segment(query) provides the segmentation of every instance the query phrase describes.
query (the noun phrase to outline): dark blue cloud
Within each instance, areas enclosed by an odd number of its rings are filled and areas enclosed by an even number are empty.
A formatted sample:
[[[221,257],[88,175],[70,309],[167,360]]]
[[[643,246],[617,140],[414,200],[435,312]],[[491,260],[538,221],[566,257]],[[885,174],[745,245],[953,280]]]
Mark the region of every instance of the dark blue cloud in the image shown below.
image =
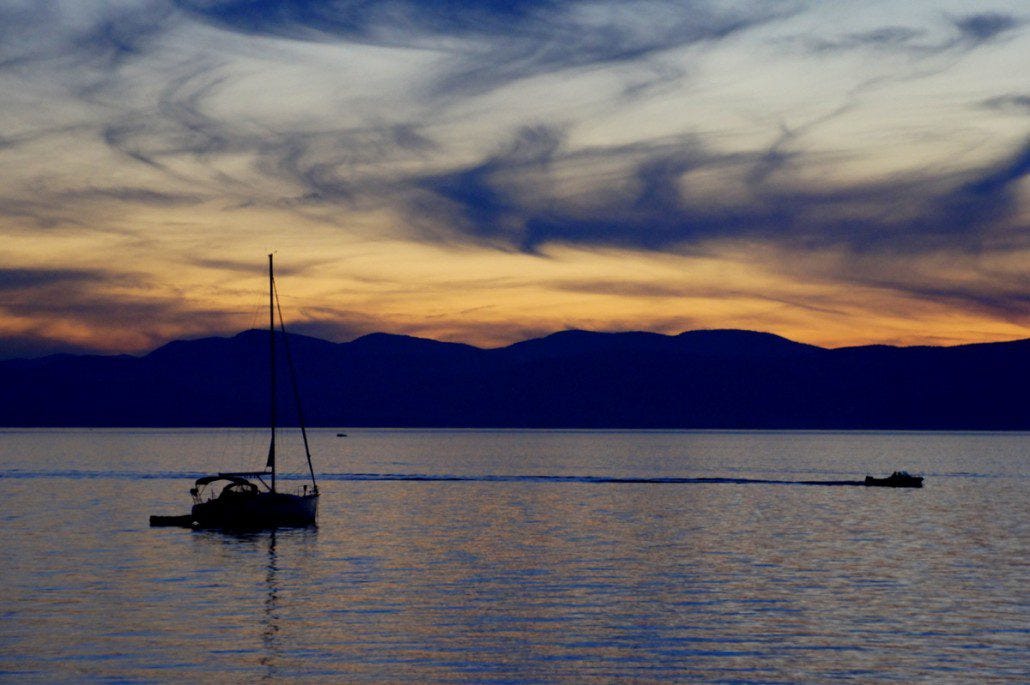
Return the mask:
[[[924,35],[923,31],[901,26],[889,26],[864,32],[849,33],[839,38],[807,38],[806,42],[811,49],[817,52],[830,52],[862,48],[885,49],[904,49],[912,47]]]
[[[992,109],[1020,114],[1030,114],[1030,95],[1026,94],[1009,94],[986,99],[982,104],[987,108]]]
[[[0,293],[9,293],[13,291],[20,291],[47,285],[54,285],[59,284],[72,287],[78,287],[85,283],[97,280],[103,276],[100,272],[91,270],[26,268],[0,269]]]
[[[256,275],[260,277],[267,274],[267,266],[261,262],[232,260],[228,259],[212,259],[198,256],[190,259],[190,264],[195,266],[220,272],[226,271]],[[286,264],[278,263],[275,270],[278,277],[304,274],[316,268],[318,264],[293,260]]]
[[[463,35],[504,33],[564,4],[551,0],[483,0],[471,3],[457,0],[407,1],[387,3],[375,0],[256,0],[175,0],[179,7],[228,29],[249,33],[300,39],[323,39],[342,38],[365,42],[396,42],[415,39],[420,35]]]
[[[829,52],[848,51],[857,49],[903,51],[922,56],[952,51],[970,49],[997,40],[1020,26],[1023,22],[1013,15],[1000,13],[979,13],[949,18],[949,24],[954,30],[953,34],[937,41],[930,38],[926,30],[902,26],[886,26],[867,31],[847,33],[836,37],[805,36],[799,40],[814,52]]]
[[[111,10],[87,29],[80,32],[72,38],[71,50],[103,67],[112,68],[148,53],[156,40],[165,34],[167,21],[172,13],[163,3],[144,2],[141,6]]]
[[[673,145],[666,141],[649,149],[645,144],[588,152],[593,162],[601,166],[618,159],[634,159],[631,182],[622,189],[597,187],[588,202],[568,203],[559,199],[523,201],[518,182],[537,175],[533,187],[546,187],[548,174],[585,153],[563,153],[556,135],[534,155],[525,155],[525,138],[543,136],[524,132],[508,149],[476,165],[415,181],[421,188],[446,200],[441,207],[459,217],[453,224],[474,239],[485,238],[533,253],[547,243],[562,242],[659,250],[724,238],[753,238],[806,248],[840,247],[858,251],[914,252],[941,249],[978,251],[981,239],[1005,227],[1005,221],[1015,217],[1018,203],[1014,185],[1027,174],[1030,163],[1030,143],[994,166],[971,174],[959,181],[920,177],[854,185],[850,187],[800,189],[778,185],[768,178],[769,153],[717,155],[690,138]],[[717,202],[707,203],[681,191],[685,173],[707,169],[750,180],[750,195],[730,206]]]
[[[315,41],[345,41],[397,47],[438,48],[452,59],[450,72],[434,79],[429,89],[445,94],[482,91],[523,77],[575,67],[635,60],[675,47],[716,40],[784,16],[798,8],[795,2],[779,0],[731,8],[702,0],[654,2],[641,7],[614,5],[605,17],[598,11],[576,13],[577,8],[589,8],[589,3],[528,0],[461,2],[454,0],[399,0],[388,3],[359,0],[331,2],[300,0],[246,2],[242,0],[175,0],[177,6],[193,15],[230,31]],[[461,49],[443,39],[474,39]]]
[[[1017,216],[1019,201],[1016,185],[1030,173],[1030,142],[1026,142],[1021,149],[992,168],[987,169],[940,200],[928,218],[945,230],[951,231],[953,235],[974,239],[989,235],[993,226],[1000,226]],[[1030,237],[1030,226],[1022,226],[1023,241]]]
[[[998,13],[981,13],[951,19],[963,39],[974,44],[984,43],[992,40],[1018,26],[1021,22],[1013,15]]]
[[[677,185],[682,173],[705,164],[706,160],[687,145],[681,151],[657,153],[638,163],[628,191],[598,189],[593,191],[604,196],[592,198],[589,204],[597,209],[587,213],[564,206],[561,201],[541,202],[536,197],[531,205],[525,204],[518,189],[507,184],[504,179],[527,174],[540,174],[545,177],[535,185],[546,186],[547,165],[538,164],[533,169],[523,159],[513,160],[501,154],[479,165],[449,174],[423,179],[420,186],[446,199],[448,209],[456,209],[461,220],[458,225],[475,237],[487,237],[496,242],[506,242],[513,248],[533,252],[549,242],[570,242],[592,245],[615,245],[651,249],[659,249],[716,235],[722,229],[731,230],[729,217],[720,217],[705,209],[689,206],[681,200]],[[608,155],[595,152],[596,163],[606,164],[616,157],[633,154],[628,149],[611,151]]]
[[[1030,171],[1030,142],[1027,142],[1020,151],[1013,155],[1011,159],[1005,161],[996,168],[987,170],[983,176],[968,184],[964,189],[970,196],[997,199],[999,195],[1004,195],[1009,192],[1013,184],[1026,176]]]
[[[947,304],[968,311],[975,311],[1017,323],[1025,322],[1030,316],[1030,277],[1024,277],[1007,280],[997,278],[985,287],[981,284],[948,285],[940,283],[936,284],[926,284],[901,277],[889,278],[864,278],[862,284],[879,288],[883,288],[906,293],[922,300]]]
[[[94,85],[93,80],[105,80],[108,72],[134,59],[148,54],[158,41],[166,35],[170,23],[177,14],[166,0],[141,0],[133,4],[99,3],[69,12],[57,2],[22,3],[21,7],[0,4],[0,69],[19,69],[44,63],[60,67],[62,77],[73,71],[82,77],[86,68],[95,70],[90,80],[81,82],[82,91],[89,91]]]
[[[522,242],[510,233],[510,220],[520,221],[526,212],[523,203],[512,191],[496,181],[497,175],[514,174],[547,175],[552,160],[561,145],[561,132],[554,128],[539,126],[523,128],[507,149],[473,166],[455,171],[414,180],[415,186],[445,200],[449,206],[457,207],[464,220],[461,226],[477,237],[490,239],[499,238],[503,242]]]
[[[71,202],[77,202],[81,200],[102,202],[113,201],[117,203],[136,204],[159,207],[167,207],[196,204],[204,199],[200,193],[180,193],[156,190],[150,188],[126,186],[115,187],[92,187],[56,194],[55,197]]]

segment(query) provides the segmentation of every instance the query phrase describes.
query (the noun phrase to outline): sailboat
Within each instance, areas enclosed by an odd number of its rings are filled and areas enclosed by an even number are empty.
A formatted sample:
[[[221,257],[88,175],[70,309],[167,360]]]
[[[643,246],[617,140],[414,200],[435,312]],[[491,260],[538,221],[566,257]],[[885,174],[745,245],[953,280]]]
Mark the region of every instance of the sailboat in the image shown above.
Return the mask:
[[[269,342],[270,440],[265,469],[261,471],[223,472],[198,478],[190,492],[194,502],[190,514],[181,516],[150,516],[150,526],[181,526],[193,528],[254,529],[313,526],[316,522],[319,492],[313,468],[300,397],[275,283],[273,255],[268,254],[269,296]],[[277,311],[284,350],[290,374],[311,485],[303,484],[298,492],[286,492],[280,489],[277,480],[277,379],[276,315]]]

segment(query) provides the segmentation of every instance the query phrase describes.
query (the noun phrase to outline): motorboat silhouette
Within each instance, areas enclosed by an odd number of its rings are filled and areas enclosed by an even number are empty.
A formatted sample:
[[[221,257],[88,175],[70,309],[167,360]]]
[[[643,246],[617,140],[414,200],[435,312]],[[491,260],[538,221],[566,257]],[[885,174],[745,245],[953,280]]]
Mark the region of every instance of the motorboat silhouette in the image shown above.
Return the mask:
[[[892,487],[903,487],[918,488],[922,487],[923,481],[923,476],[914,476],[903,470],[901,471],[896,471],[886,478],[878,478],[871,476],[865,476],[864,485],[869,486]]]

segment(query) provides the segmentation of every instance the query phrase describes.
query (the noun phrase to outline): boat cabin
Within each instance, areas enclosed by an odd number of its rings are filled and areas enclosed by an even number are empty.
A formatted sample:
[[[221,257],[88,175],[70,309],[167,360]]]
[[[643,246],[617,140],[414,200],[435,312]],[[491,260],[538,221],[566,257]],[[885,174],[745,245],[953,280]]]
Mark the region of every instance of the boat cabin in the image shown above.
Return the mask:
[[[248,497],[252,497],[256,495],[262,490],[266,491],[271,490],[261,478],[266,472],[248,472],[246,473],[222,473],[196,479],[194,487],[190,489],[190,494],[193,498],[195,504],[207,501]],[[226,483],[220,487],[208,487],[222,482]],[[255,478],[261,486],[250,480],[248,478]]]

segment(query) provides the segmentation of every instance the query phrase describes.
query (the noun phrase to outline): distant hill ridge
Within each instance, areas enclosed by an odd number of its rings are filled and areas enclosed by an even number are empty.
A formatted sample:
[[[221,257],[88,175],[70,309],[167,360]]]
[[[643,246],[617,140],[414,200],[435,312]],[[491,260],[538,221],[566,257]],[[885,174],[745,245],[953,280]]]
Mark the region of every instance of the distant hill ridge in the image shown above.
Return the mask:
[[[909,347],[873,346],[827,349],[756,331],[700,330],[671,335],[646,332],[603,333],[569,330],[495,349],[376,332],[342,344],[290,333],[288,342],[298,370],[308,423],[331,426],[841,429],[1030,430],[1025,388],[1030,387],[1030,339],[949,347]],[[232,336],[170,342],[143,356],[58,355],[38,359],[0,361],[0,426],[180,426],[263,425],[267,419],[267,331],[251,330]]]

